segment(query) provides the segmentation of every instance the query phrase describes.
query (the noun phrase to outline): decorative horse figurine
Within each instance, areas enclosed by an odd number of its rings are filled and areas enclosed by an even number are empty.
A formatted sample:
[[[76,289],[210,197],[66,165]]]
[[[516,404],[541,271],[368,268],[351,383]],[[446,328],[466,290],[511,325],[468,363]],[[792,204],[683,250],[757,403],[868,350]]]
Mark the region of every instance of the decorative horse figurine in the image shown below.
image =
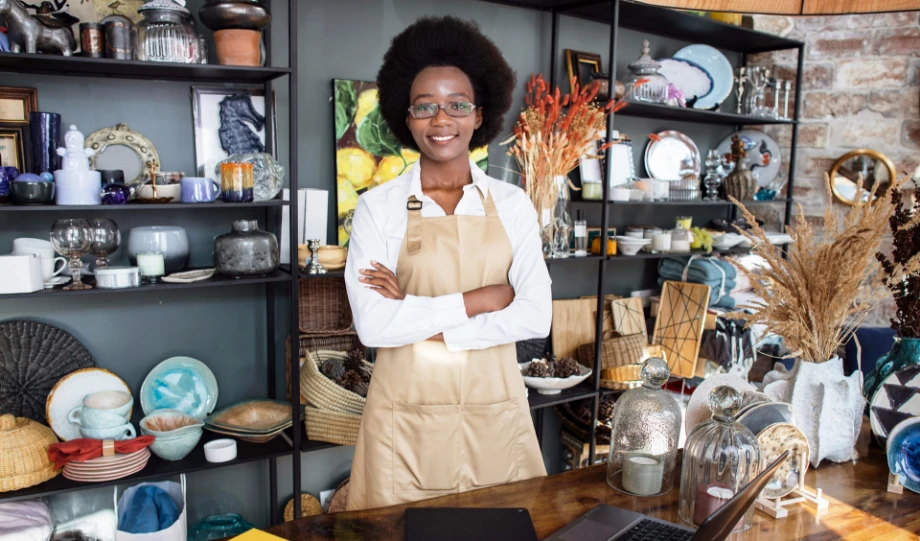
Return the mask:
[[[58,52],[65,56],[71,56],[76,48],[76,41],[70,26],[45,18],[39,18],[30,14],[19,0],[0,0],[0,15],[7,23],[10,42],[10,52],[15,53],[36,53],[40,51],[47,53]]]

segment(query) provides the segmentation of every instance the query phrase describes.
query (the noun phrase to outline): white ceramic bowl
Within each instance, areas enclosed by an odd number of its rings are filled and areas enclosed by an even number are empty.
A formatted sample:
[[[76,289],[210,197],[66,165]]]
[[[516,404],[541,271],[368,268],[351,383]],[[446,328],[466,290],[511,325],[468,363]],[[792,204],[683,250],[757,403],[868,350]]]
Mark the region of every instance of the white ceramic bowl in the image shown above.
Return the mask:
[[[571,376],[567,378],[558,378],[554,377],[550,378],[532,377],[526,376],[527,369],[532,362],[526,362],[519,365],[524,381],[527,386],[535,389],[541,394],[558,394],[563,390],[576,386],[587,378],[592,374],[592,370],[579,364],[579,374]]]
[[[642,247],[651,243],[651,239],[642,239],[626,236],[616,236],[617,242],[618,252],[623,255],[630,256],[636,255]]]
[[[235,459],[237,455],[237,445],[235,440],[227,438],[223,438],[210,441],[204,444],[204,451],[207,462],[217,463],[226,462]]]
[[[739,245],[742,241],[746,241],[743,235],[735,233],[726,233],[719,238],[713,237],[713,248],[720,250],[727,250]]]

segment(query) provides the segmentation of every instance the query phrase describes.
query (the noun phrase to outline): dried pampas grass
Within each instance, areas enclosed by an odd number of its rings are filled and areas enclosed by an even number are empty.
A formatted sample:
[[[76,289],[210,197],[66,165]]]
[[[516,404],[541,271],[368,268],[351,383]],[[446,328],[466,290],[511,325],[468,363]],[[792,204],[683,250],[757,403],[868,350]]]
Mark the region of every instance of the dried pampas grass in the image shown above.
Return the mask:
[[[747,320],[747,325],[764,324],[766,330],[782,337],[793,356],[805,361],[821,363],[834,357],[839,346],[846,341],[863,320],[869,310],[886,296],[879,264],[875,256],[887,229],[889,218],[895,209],[891,198],[882,196],[871,203],[858,201],[842,220],[832,204],[825,211],[823,235],[806,221],[800,208],[794,227],[788,232],[793,240],[788,249],[788,257],[784,259],[781,247],[770,244],[766,234],[746,207],[735,199],[731,199],[752,226],[751,231],[739,231],[754,245],[753,252],[766,260],[767,267],[753,270],[740,269],[749,279],[759,299],[740,308],[751,310],[754,314],[740,313],[734,315]],[[891,190],[899,190],[905,180],[892,182]],[[878,193],[876,185],[870,193]]]

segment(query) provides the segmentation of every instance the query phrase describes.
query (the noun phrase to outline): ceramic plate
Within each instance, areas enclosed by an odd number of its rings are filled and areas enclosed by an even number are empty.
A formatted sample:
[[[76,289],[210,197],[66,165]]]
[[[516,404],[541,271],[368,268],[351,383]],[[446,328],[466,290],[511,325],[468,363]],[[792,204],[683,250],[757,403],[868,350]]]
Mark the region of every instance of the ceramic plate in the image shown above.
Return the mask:
[[[765,429],[757,435],[761,456],[761,465],[765,466],[771,463],[787,450],[791,451],[790,455],[773,476],[763,490],[762,495],[766,498],[771,499],[780,498],[792,492],[797,486],[800,474],[804,474],[808,469],[810,451],[806,437],[797,427],[788,423],[776,423]]]
[[[920,454],[918,450],[920,446],[920,416],[902,421],[891,430],[891,436],[887,442],[887,451],[888,465],[890,472],[900,475],[902,485],[914,492],[920,492]]]
[[[205,425],[205,429],[218,434],[229,436],[248,442],[255,443],[264,443],[274,438],[283,432],[290,424],[270,433],[262,434],[257,435],[219,429],[209,425]]]
[[[688,435],[698,424],[711,419],[712,413],[709,404],[709,396],[714,389],[719,386],[730,386],[740,393],[756,390],[754,386],[737,376],[729,374],[716,374],[706,379],[696,388],[691,396],[686,408],[685,421],[685,430]]]
[[[680,180],[680,162],[687,157],[693,159],[695,172],[699,175],[700,169],[700,153],[695,143],[687,136],[680,132],[670,130],[657,133],[658,141],[650,139],[645,152],[645,166],[648,173],[651,177],[660,180]]]
[[[592,374],[592,370],[582,365],[579,365],[580,374],[571,376],[567,378],[546,378],[526,376],[527,370],[531,362],[519,363],[519,367],[524,381],[527,386],[535,389],[541,394],[559,394],[562,390],[571,388],[580,383]]]
[[[681,91],[685,100],[689,101],[695,97],[699,99],[712,93],[713,87],[713,78],[696,63],[676,58],[666,58],[657,60],[661,67],[659,72],[667,78],[669,82]]]
[[[239,402],[215,412],[205,420],[205,424],[221,429],[242,433],[248,433],[257,435],[270,433],[291,425],[291,403],[282,401],[263,399],[253,399]]]
[[[702,44],[695,44],[682,48],[673,55],[674,59],[686,61],[693,65],[697,66],[707,74],[711,82],[710,92],[700,96],[692,108],[699,109],[711,109],[720,105],[731,93],[734,81],[734,73],[730,62],[720,51],[708,45]]]
[[[82,462],[69,462],[65,466],[72,471],[84,471],[89,472],[103,470],[108,470],[130,466],[134,466],[139,462],[148,459],[150,454],[149,449],[145,448],[138,451],[127,454],[118,454],[107,457],[100,457]]]
[[[778,423],[784,423],[793,424],[793,419],[792,408],[791,404],[779,402],[768,402],[754,405],[749,408],[738,415],[737,422],[748,428],[755,436],[767,428]]]
[[[162,362],[149,373],[142,384],[140,396],[142,408],[145,416],[158,409],[176,409],[201,421],[214,410],[218,397],[218,384],[211,370],[202,362],[189,357],[173,357]]]
[[[720,143],[717,149],[720,155],[731,153],[731,136],[737,134],[744,144],[744,148],[747,153],[745,162],[757,180],[758,187],[766,187],[776,178],[779,172],[782,160],[782,152],[777,142],[764,132],[753,129],[744,129],[729,136]]]
[[[60,379],[49,392],[46,402],[46,416],[50,427],[61,440],[66,441],[82,438],[79,425],[70,423],[66,418],[69,412],[74,408],[81,405],[84,397],[91,392],[106,391],[123,391],[131,394],[130,388],[119,376],[107,370],[100,368],[85,368],[71,373]]]
[[[206,280],[212,277],[217,270],[213,268],[201,269],[175,273],[162,277],[161,280],[168,283],[191,283]]]
[[[870,400],[870,423],[872,431],[879,443],[883,445],[892,429],[901,422],[908,418],[920,416],[920,365],[912,365],[901,369],[885,378]]]

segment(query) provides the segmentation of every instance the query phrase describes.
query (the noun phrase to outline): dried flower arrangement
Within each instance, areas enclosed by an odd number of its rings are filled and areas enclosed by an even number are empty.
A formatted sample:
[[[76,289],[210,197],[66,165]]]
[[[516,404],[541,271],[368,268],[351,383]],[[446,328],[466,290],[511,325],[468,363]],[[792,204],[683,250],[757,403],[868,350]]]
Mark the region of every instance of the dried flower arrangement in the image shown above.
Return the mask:
[[[879,264],[875,257],[894,209],[893,199],[880,197],[872,202],[857,201],[841,221],[836,208],[829,205],[824,216],[825,229],[822,235],[805,220],[800,207],[795,226],[789,231],[792,241],[785,259],[781,247],[770,244],[766,234],[746,207],[734,198],[730,198],[753,227],[748,231],[737,230],[753,244],[753,252],[766,260],[767,266],[751,271],[741,268],[750,280],[758,300],[740,308],[750,309],[754,314],[739,312],[735,316],[746,319],[748,326],[758,323],[765,325],[766,330],[782,337],[792,356],[806,361],[820,363],[833,358],[839,346],[846,341],[884,294]],[[894,181],[890,190],[899,191],[903,181]]]
[[[915,201],[908,207],[902,205],[903,191],[891,191],[891,204],[894,210],[888,221],[892,237],[893,250],[890,258],[881,253],[877,253],[876,257],[880,263],[885,275],[885,284],[894,298],[897,308],[896,317],[891,319],[891,326],[900,337],[920,338],[920,202]],[[914,180],[915,188],[919,187]]]

